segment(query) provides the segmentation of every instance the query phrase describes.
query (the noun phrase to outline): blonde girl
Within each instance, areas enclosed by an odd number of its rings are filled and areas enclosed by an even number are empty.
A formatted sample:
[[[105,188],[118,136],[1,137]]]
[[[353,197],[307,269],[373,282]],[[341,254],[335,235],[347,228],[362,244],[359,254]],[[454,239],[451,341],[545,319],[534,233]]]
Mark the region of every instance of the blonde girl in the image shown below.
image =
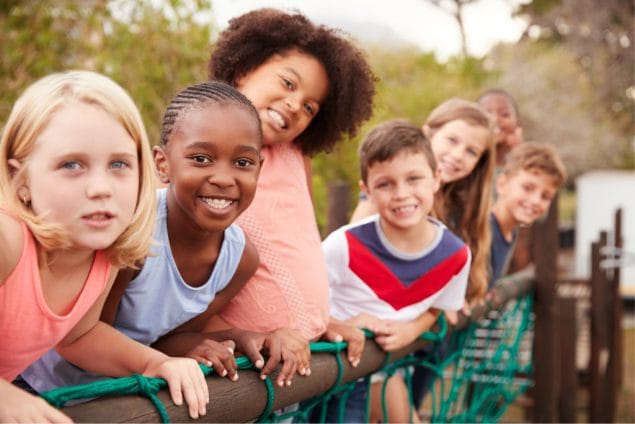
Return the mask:
[[[138,110],[126,92],[108,77],[87,71],[70,71],[45,77],[31,85],[16,102],[4,128],[0,147],[0,318],[0,421],[22,422],[67,421],[68,417],[10,383],[31,363],[53,346],[66,358],[80,367],[111,376],[121,376],[138,373],[167,379],[174,402],[181,405],[184,396],[192,418],[204,414],[208,393],[203,374],[194,360],[170,357],[127,338],[99,320],[101,309],[119,268],[134,265],[148,253],[155,213],[153,164],[148,141]]]

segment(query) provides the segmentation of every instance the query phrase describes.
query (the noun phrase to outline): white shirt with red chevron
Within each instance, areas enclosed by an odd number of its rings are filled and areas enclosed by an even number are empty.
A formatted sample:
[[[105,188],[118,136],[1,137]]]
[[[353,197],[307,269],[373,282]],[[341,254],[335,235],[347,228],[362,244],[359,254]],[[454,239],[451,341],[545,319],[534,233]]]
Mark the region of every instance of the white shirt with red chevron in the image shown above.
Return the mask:
[[[403,321],[414,320],[430,308],[457,310],[463,306],[470,267],[471,255],[468,246],[440,222],[432,218],[428,218],[438,230],[433,242],[423,250],[415,254],[401,252],[391,245],[383,234],[379,222],[379,215],[374,215],[365,220],[342,227],[329,235],[322,244],[327,261],[330,293],[330,312],[334,318],[344,320],[365,313],[384,319]]]

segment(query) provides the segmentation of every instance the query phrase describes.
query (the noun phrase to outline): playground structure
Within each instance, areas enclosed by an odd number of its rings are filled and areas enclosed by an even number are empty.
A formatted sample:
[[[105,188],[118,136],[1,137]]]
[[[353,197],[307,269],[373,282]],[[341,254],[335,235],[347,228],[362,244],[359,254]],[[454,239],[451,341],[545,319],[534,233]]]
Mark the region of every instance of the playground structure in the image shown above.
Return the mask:
[[[462,317],[452,333],[465,334],[464,340],[473,340],[478,332],[497,331],[523,321],[506,320],[503,312],[529,304],[534,310],[521,326],[524,332],[488,339],[489,349],[465,343],[457,358],[442,364],[446,375],[454,373],[451,383],[439,393],[432,392],[438,403],[429,420],[435,422],[496,421],[515,398],[526,390],[531,401],[525,412],[525,420],[536,422],[577,422],[582,409],[590,422],[610,422],[615,420],[616,403],[622,376],[621,301],[619,294],[619,276],[622,257],[622,210],[616,210],[612,232],[602,231],[592,246],[591,262],[592,272],[589,279],[569,278],[558,271],[558,243],[557,201],[554,201],[546,219],[535,224],[531,232],[533,264],[520,272],[499,280],[491,299],[474,309],[470,317]],[[323,401],[337,391],[345,390],[347,384],[380,369],[389,369],[412,364],[411,353],[443,337],[446,328],[442,324],[411,345],[397,352],[386,354],[369,338],[359,367],[352,368],[345,359],[345,343],[312,343],[311,376],[297,376],[290,387],[274,387],[270,380],[261,381],[249,362],[239,358],[240,379],[236,382],[214,376],[207,377],[211,398],[206,417],[198,421],[220,422],[277,421],[285,417],[271,412],[320,395]],[[125,422],[190,421],[186,408],[173,405],[158,379],[130,378],[105,381],[101,389],[79,387],[46,393],[47,400],[61,408],[67,400],[100,394],[110,395],[87,403],[65,407],[63,411],[77,421],[104,422]],[[585,323],[590,323],[590,342],[583,347],[590,350],[588,364],[581,370],[576,359],[580,352],[578,336]],[[577,394],[580,387],[588,388],[590,401],[586,409],[579,404]],[[580,315],[580,306],[589,303],[588,320]],[[305,420],[307,411],[299,410],[289,416]],[[529,364],[521,357],[522,349],[532,352]],[[346,215],[331,210],[328,217],[339,219]],[[533,342],[533,347],[520,348],[522,340]],[[344,190],[336,189],[333,197],[346,194]],[[497,320],[504,325],[500,329],[491,323]],[[467,357],[476,352],[479,361]],[[140,394],[144,396],[121,396],[121,394]],[[500,347],[491,348],[497,341]]]

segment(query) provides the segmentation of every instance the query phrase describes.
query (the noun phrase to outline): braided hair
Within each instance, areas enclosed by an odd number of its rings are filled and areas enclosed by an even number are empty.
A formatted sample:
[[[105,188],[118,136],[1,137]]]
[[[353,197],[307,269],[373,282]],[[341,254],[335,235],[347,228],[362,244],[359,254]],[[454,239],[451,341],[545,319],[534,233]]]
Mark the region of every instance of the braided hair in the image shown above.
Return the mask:
[[[208,81],[190,86],[181,91],[172,99],[165,112],[162,124],[160,138],[160,145],[166,146],[170,136],[178,124],[180,117],[194,108],[209,105],[210,103],[231,104],[245,108],[251,114],[257,122],[258,129],[262,139],[262,133],[259,115],[250,100],[229,84],[219,81]]]

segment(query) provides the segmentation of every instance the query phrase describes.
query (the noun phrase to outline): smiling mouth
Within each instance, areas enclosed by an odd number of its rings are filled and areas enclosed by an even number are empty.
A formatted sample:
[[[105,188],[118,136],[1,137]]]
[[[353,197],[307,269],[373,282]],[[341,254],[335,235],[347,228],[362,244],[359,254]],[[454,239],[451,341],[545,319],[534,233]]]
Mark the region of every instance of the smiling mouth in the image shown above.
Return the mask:
[[[217,198],[202,198],[203,201],[207,204],[214,209],[222,209],[226,208],[235,202],[233,200]]]
[[[276,111],[272,109],[268,109],[267,112],[268,115],[276,124],[278,126],[282,129],[286,129],[287,127],[286,123],[282,115]]]

